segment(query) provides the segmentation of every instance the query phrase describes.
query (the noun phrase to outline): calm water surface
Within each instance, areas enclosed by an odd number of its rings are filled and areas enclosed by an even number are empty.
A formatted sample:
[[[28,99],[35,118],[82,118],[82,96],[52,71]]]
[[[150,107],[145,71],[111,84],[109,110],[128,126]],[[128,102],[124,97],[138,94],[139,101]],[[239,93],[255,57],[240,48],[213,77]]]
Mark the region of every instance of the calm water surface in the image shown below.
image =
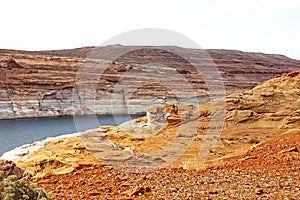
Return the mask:
[[[140,117],[142,115],[137,115],[131,116],[125,115],[123,116],[85,116],[77,117],[73,118],[72,116],[68,117],[46,118],[25,119],[5,120],[0,120],[0,156],[7,151],[11,150],[17,147],[25,144],[29,144],[35,141],[45,140],[48,137],[53,137],[65,134],[84,131],[90,129],[97,128],[102,125],[116,125],[134,118]]]

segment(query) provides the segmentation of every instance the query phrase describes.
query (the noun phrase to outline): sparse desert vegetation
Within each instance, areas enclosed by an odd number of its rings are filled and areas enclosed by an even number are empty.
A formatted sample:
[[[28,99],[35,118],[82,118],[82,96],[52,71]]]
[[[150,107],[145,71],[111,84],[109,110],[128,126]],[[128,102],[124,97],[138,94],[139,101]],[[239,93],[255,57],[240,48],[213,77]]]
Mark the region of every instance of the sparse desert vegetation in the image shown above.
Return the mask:
[[[5,177],[5,172],[1,171],[0,172],[0,184],[1,200],[51,200],[47,195],[44,189],[40,188],[37,184],[27,182],[23,180],[18,179],[16,175],[11,175],[7,177]]]

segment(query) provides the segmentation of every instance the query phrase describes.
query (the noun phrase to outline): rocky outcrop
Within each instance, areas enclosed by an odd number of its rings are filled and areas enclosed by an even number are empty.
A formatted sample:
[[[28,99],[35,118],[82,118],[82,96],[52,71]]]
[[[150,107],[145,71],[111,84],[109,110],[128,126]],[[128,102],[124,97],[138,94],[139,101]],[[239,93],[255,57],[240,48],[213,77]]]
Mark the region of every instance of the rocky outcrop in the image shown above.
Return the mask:
[[[159,106],[149,108],[147,111],[147,120],[148,125],[152,125],[154,124],[161,125],[173,123],[178,123],[181,121],[181,117],[179,115],[179,107],[173,104],[167,104],[163,107]]]
[[[101,162],[95,158],[92,154],[89,153],[78,136],[81,133],[72,134],[51,138],[38,142],[21,146],[11,151],[7,152],[2,155],[1,159],[10,160],[14,161],[17,167],[23,169],[23,170],[27,177],[28,175],[37,177],[50,175],[53,174],[62,174],[71,172],[76,169],[79,169],[84,166],[101,165]],[[95,131],[94,129],[89,131]],[[9,163],[12,161],[8,161]]]
[[[126,150],[126,162],[130,163],[130,159],[135,160],[131,164],[138,165],[137,158],[140,163],[149,163],[146,165],[165,166],[161,163],[155,162],[154,159],[162,158],[166,164],[168,156],[175,159],[178,153],[182,153],[173,164],[175,166],[182,166],[188,160],[194,159],[193,164],[197,163],[201,163],[202,167],[225,163],[231,158],[239,156],[246,152],[254,145],[291,129],[295,129],[300,128],[299,117],[299,112],[300,102],[298,101],[300,93],[298,91],[300,87],[300,72],[293,72],[271,80],[267,81],[248,91],[229,95],[224,100],[218,99],[198,107],[188,106],[177,106],[172,104],[168,104],[163,107],[152,107],[147,110],[147,117],[128,122],[118,127],[108,127],[97,133],[82,135],[81,138],[88,150],[93,148],[92,152],[96,152],[98,142],[96,138],[102,137],[102,142],[109,141],[116,147],[119,148],[118,152],[122,153]],[[217,116],[224,112],[224,122],[220,121],[216,123],[212,123],[213,116]],[[108,154],[104,149],[106,160],[114,155],[114,151],[112,147]],[[154,153],[165,148],[169,150],[163,151],[167,154],[161,157]],[[102,160],[103,153],[97,153],[93,155]],[[198,157],[200,151],[205,155],[205,160]],[[170,147],[167,145],[176,141],[176,145]],[[178,151],[181,147],[184,151],[182,152]],[[173,155],[168,152],[177,152]],[[192,143],[188,144],[189,139]],[[143,158],[146,154],[147,159]],[[152,125],[156,125],[154,129]],[[219,134],[216,130],[220,130]]]
[[[193,66],[184,59],[172,52],[178,52],[193,61],[193,65],[198,66],[206,65],[207,70],[212,63],[203,50],[168,47],[146,48],[135,50],[136,47],[128,47],[120,46],[108,46],[95,49],[93,47],[70,50],[39,52],[33,52],[6,50],[0,50],[0,119],[72,115],[91,114],[141,114],[150,106],[161,106],[167,103],[183,104],[201,104],[210,100],[209,95],[221,95],[216,91],[208,91],[208,86],[203,76],[197,72]],[[223,79],[227,94],[229,94],[251,88],[263,81],[278,75],[299,69],[300,62],[283,56],[258,53],[250,53],[228,50],[207,50],[218,69]],[[112,61],[116,55],[125,50],[132,51]],[[93,59],[93,53],[98,55],[98,59]]]
[[[299,102],[300,94],[300,72],[291,72],[293,73],[286,74],[280,77],[267,81],[251,90],[241,93],[229,95],[226,99],[228,112],[226,117],[227,127],[231,129],[235,126],[240,128],[240,124],[242,126],[256,127],[259,126],[267,128],[290,129],[298,127],[300,125],[299,121],[300,117],[300,100]]]
[[[0,160],[0,171],[3,171],[4,172],[4,176],[5,178],[9,176],[13,175],[17,176],[18,179],[22,178],[24,175],[24,171],[18,167],[16,165],[14,162],[6,160]]]

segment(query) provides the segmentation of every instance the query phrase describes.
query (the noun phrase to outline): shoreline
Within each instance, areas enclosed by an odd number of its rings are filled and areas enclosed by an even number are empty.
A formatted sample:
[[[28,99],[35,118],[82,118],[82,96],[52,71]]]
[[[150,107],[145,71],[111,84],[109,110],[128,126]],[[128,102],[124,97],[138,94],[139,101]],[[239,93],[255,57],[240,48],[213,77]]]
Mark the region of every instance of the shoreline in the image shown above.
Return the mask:
[[[2,157],[5,153],[16,150],[13,154],[22,154],[23,150],[17,153],[17,151],[24,149],[29,148],[33,145],[36,148],[40,145],[39,142],[49,139],[56,139],[56,138],[73,136],[74,134],[93,130],[98,128],[101,126],[113,126],[118,125],[130,120],[141,117],[145,116],[145,114],[141,114],[139,115],[90,115],[68,116],[43,117],[12,119],[4,119],[0,120],[0,133],[4,141],[6,141],[6,144],[0,148],[0,157]]]
[[[114,116],[118,117],[129,116],[142,116],[146,115],[146,112],[138,112],[134,114],[126,114],[128,113],[121,114],[123,113],[115,114],[87,114],[69,115],[64,115],[46,116],[39,116],[27,117],[23,117],[5,118],[0,118],[0,123],[1,121],[18,120],[27,120],[44,119],[53,119],[62,118],[75,117],[73,118],[80,117],[94,117],[92,116],[101,117],[105,117]]]
[[[39,141],[34,141],[34,142],[29,144],[25,144],[21,146],[15,148],[2,154],[0,158],[0,159],[9,160],[14,162],[18,162],[26,160],[31,154],[39,150],[45,146],[43,145],[47,142],[56,140],[64,138],[68,138],[76,136],[78,136],[81,134],[99,130],[99,128],[94,128],[96,129],[91,129],[81,132],[76,132],[68,134],[61,135],[53,137],[47,137],[46,139]]]

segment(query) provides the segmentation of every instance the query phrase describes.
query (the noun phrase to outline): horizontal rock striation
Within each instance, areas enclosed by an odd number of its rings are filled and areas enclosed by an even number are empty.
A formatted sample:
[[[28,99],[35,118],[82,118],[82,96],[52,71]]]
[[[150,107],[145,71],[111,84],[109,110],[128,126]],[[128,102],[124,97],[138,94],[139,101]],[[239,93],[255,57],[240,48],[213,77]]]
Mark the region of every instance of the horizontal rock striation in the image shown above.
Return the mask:
[[[35,52],[8,50],[0,50],[0,119],[91,114],[142,114],[149,106],[162,105],[166,103],[197,105],[207,102],[214,96],[220,96],[251,88],[263,81],[278,75],[299,69],[300,61],[294,60],[284,56],[258,53],[251,53],[229,50],[211,50],[187,49],[176,47],[165,47],[145,48],[116,45],[96,48],[92,47],[68,50]],[[214,80],[214,75],[219,73],[223,80]],[[209,70],[215,62],[218,72]],[[201,75],[194,66],[203,70]],[[115,57],[123,52],[129,52],[119,57]],[[226,91],[221,86],[223,81]]]

